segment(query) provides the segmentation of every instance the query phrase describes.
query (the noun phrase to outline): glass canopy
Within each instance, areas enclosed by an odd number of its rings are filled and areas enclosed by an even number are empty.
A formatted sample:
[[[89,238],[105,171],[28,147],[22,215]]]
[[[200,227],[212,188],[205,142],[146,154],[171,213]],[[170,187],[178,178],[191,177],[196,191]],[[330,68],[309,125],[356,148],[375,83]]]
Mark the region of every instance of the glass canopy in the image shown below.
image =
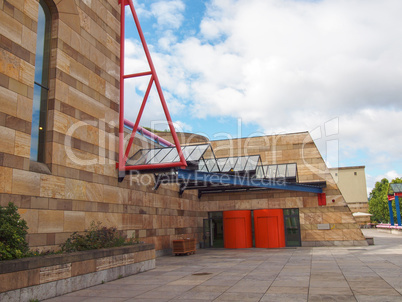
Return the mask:
[[[297,164],[293,163],[266,165],[262,165],[261,159],[260,155],[256,155],[232,157],[216,158],[210,144],[200,144],[198,145],[186,145],[182,146],[182,151],[185,159],[188,165],[188,169],[211,173],[222,173],[233,174],[261,179],[278,180],[283,180],[289,182],[297,182]],[[164,148],[144,149],[140,150],[127,160],[127,164],[132,166],[141,165],[148,165],[174,162],[179,161],[179,156],[176,147],[162,147]]]
[[[298,184],[297,163],[291,163],[262,165],[261,156],[257,155],[230,157],[216,158],[210,144],[196,144],[182,146],[183,155],[187,163],[187,169],[158,169],[148,170],[144,173],[154,173],[155,179],[155,191],[163,183],[178,183],[180,196],[186,190],[197,189],[199,196],[206,193],[229,192],[237,192],[247,190],[262,190],[286,185],[288,190],[310,191],[321,190],[327,184],[323,183],[310,183]],[[147,165],[169,163],[179,161],[178,150],[174,147],[162,147],[164,148],[146,149],[140,150],[136,153],[127,161],[127,165]],[[190,178],[187,179],[183,176],[188,174]],[[402,191],[402,184],[394,184],[401,185],[400,191]],[[227,182],[228,176],[231,182]],[[257,185],[251,181],[257,182]]]
[[[285,164],[281,164],[267,165],[263,166],[263,172],[264,178],[268,179],[277,180],[284,180],[290,182],[297,182],[297,164],[295,163],[287,163]]]
[[[402,183],[391,183],[389,186],[388,195],[394,195],[396,193],[402,193]]]
[[[148,165],[156,164],[177,162],[180,160],[178,152],[175,147],[163,147],[165,148],[142,149],[135,153],[132,157],[127,160],[127,165],[133,165],[131,166],[142,165]],[[186,161],[190,167],[196,165],[197,167],[200,161],[204,162],[211,157],[215,160],[213,152],[211,146],[208,144],[203,144],[199,145],[188,145],[182,146],[182,150],[184,157]]]
[[[216,159],[212,158],[204,162],[200,162],[198,170],[205,172],[237,173],[255,173],[258,168],[262,166],[261,160],[259,155],[253,155],[251,156],[230,157],[220,158]]]

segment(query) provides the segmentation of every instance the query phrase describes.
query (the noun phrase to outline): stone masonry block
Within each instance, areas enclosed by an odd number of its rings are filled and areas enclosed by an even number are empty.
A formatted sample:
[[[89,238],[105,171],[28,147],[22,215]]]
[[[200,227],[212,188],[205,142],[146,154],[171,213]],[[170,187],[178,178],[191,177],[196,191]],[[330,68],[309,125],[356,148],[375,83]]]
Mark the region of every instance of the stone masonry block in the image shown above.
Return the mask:
[[[93,259],[91,260],[76,262],[72,263],[72,270],[71,274],[74,278],[74,276],[86,274],[95,272],[96,270],[96,260]]]
[[[72,288],[72,284],[73,276],[72,278],[64,279],[59,280],[54,282],[48,283],[50,284],[55,283],[56,292],[56,296],[64,295],[69,293],[73,291]]]
[[[63,231],[65,232],[84,231],[85,229],[85,212],[71,211],[64,211],[64,220]]]
[[[4,292],[20,288],[39,284],[39,269],[33,269],[33,270],[13,272],[13,273],[0,274],[0,292]]]
[[[28,228],[28,234],[33,234],[37,233],[38,227],[38,210],[34,209],[25,209],[19,208],[18,211],[21,216],[22,220],[23,219],[27,222]]]
[[[56,289],[55,282],[50,282],[52,283],[41,284],[37,286],[31,287],[29,287],[21,289],[21,294],[20,301],[32,301],[36,299],[40,301],[51,298],[56,296]]]
[[[63,232],[64,224],[64,212],[62,211],[48,210],[39,210],[39,217],[38,232],[43,233],[54,233]]]
[[[12,189],[12,174],[13,170],[10,168],[4,167],[0,167],[0,193],[11,193]]]
[[[1,126],[0,127],[0,141],[2,142],[0,145],[0,152],[6,152],[4,153],[14,154],[15,146],[15,130]]]
[[[48,267],[44,267],[40,268],[40,284],[43,284],[49,282],[67,278],[71,277],[71,263],[66,263],[68,264],[56,265]]]
[[[22,40],[22,29],[23,27],[21,23],[20,23],[12,17],[3,11],[0,11],[0,18],[3,22],[0,22],[0,32],[1,32],[9,39],[14,42],[18,44],[21,44]]]
[[[10,302],[21,301],[20,296],[21,298],[21,291],[19,288],[18,290],[8,291],[9,292],[0,293],[0,300],[3,302]]]
[[[31,197],[31,208],[34,209],[48,209],[49,207],[49,202],[48,198],[38,197]]]
[[[33,233],[32,235],[32,233],[28,235],[28,240],[29,246],[45,246],[47,243],[47,234]]]
[[[44,197],[63,198],[65,197],[66,184],[66,180],[63,178],[50,175],[46,175],[42,174],[41,177],[40,195]]]
[[[27,158],[29,158],[30,154],[31,139],[31,135],[22,132],[16,131],[15,134],[15,155]]]
[[[0,108],[2,108],[2,112],[3,112],[11,116],[16,116],[17,114],[17,103],[18,95],[14,92],[7,89],[9,87],[3,88],[5,87],[0,86]],[[5,72],[4,67],[1,65],[5,63],[4,62],[0,62],[0,72]],[[0,55],[2,55],[2,51],[0,49]]]
[[[13,176],[12,193],[15,194],[28,195],[35,196],[39,196],[40,190],[40,174],[35,173],[27,171],[14,169],[13,172]]]

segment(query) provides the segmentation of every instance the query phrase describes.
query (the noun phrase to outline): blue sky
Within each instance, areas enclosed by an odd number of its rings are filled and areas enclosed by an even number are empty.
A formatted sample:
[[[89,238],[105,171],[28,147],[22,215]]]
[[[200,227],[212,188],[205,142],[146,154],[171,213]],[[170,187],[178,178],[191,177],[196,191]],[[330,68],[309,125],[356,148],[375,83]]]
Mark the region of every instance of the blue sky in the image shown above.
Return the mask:
[[[400,16],[402,0],[324,0],[318,1],[296,0],[165,0],[136,1],[135,5],[171,115],[179,130],[203,134],[213,139],[306,131],[311,132],[323,156],[331,166],[365,166],[368,191],[383,177],[390,179],[402,176],[402,125],[400,121],[402,116],[402,41],[402,20]],[[126,74],[148,70],[132,18],[128,16],[126,26]],[[126,81],[126,117],[134,120],[147,83],[147,78]],[[153,91],[143,116],[142,125],[164,129],[162,112],[155,91]]]

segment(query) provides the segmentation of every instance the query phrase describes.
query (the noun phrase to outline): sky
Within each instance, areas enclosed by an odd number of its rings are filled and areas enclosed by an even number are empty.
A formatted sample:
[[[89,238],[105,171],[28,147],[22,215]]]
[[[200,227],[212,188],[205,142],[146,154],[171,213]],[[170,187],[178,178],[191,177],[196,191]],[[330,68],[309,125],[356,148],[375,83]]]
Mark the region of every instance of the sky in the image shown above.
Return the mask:
[[[198,133],[206,136],[211,140],[309,131],[329,167],[365,166],[368,193],[374,187],[375,183],[385,177],[391,180],[402,175],[402,17],[402,0],[180,0],[133,0],[170,113],[178,131]],[[126,7],[125,75],[149,70],[131,14]],[[143,77],[126,80],[125,97],[125,117],[134,121],[149,80]],[[162,130],[167,128],[157,92],[153,88],[140,124]]]

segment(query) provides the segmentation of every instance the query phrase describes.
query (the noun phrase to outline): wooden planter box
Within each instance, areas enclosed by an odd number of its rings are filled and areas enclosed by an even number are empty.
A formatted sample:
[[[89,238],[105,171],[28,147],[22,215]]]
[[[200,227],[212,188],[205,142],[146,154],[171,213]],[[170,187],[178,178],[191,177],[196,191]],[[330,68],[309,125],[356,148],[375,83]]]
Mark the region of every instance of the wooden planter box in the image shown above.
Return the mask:
[[[5,261],[0,261],[0,302],[15,301],[28,301],[37,299],[42,300],[51,298],[120,278],[153,269],[155,268],[155,252],[154,245],[150,244],[140,244],[136,245],[53,255],[42,256]]]
[[[173,240],[173,251],[174,255],[186,255],[195,254],[196,250],[196,239],[192,238],[191,239],[187,239]]]

